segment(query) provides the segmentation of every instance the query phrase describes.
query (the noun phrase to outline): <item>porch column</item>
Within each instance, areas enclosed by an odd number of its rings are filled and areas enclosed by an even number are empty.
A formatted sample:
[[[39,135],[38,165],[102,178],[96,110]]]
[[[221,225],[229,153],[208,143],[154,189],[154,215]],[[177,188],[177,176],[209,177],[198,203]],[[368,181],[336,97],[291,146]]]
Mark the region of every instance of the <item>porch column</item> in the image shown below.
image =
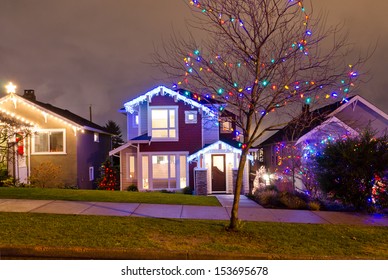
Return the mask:
[[[207,169],[203,168],[194,168],[194,191],[196,195],[206,195],[208,194],[207,187]]]

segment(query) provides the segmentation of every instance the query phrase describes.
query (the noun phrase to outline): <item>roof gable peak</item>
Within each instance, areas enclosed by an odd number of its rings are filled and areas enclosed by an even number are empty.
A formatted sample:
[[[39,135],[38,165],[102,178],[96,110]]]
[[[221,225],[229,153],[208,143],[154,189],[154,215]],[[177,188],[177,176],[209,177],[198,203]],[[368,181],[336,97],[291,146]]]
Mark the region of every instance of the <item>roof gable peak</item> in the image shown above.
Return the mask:
[[[216,112],[192,99],[188,98],[176,91],[170,89],[164,86],[159,86],[142,95],[125,103],[124,104],[125,111],[131,114],[135,111],[135,108],[139,106],[141,103],[146,102],[151,103],[153,97],[158,95],[163,96],[168,96],[174,98],[175,102],[181,101],[188,105],[189,105],[193,108],[196,108],[213,117],[216,117]]]

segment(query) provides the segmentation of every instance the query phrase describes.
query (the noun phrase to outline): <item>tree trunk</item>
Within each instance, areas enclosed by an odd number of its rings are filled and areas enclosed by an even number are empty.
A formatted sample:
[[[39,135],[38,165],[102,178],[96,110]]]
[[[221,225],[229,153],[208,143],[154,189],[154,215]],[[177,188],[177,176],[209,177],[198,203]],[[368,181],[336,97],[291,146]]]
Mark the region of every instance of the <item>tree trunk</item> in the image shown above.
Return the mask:
[[[243,149],[242,152],[240,159],[237,176],[236,180],[236,184],[234,190],[234,199],[232,208],[231,213],[230,223],[228,227],[228,230],[236,230],[238,226],[238,213],[240,197],[241,189],[242,191],[243,177],[244,169],[247,157],[248,151],[248,149]]]

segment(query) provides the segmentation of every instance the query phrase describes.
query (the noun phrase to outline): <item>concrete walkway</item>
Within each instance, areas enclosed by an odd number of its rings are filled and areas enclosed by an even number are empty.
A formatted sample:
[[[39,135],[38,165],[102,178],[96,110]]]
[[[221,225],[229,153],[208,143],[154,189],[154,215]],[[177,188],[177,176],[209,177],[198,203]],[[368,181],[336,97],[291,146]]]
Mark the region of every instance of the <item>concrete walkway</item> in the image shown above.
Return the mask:
[[[229,195],[216,195],[222,206],[204,206],[174,205],[131,203],[89,202],[46,200],[2,199],[0,199],[0,212],[16,212],[39,213],[88,215],[122,216],[165,218],[195,219],[218,220],[229,220],[233,200],[233,196]],[[347,213],[320,211],[298,210],[266,209],[245,197],[246,196],[240,196],[239,219],[246,221],[257,221],[274,222],[297,223],[326,224],[340,224],[357,225],[380,226],[388,226],[388,217],[380,215],[368,215],[357,213]]]

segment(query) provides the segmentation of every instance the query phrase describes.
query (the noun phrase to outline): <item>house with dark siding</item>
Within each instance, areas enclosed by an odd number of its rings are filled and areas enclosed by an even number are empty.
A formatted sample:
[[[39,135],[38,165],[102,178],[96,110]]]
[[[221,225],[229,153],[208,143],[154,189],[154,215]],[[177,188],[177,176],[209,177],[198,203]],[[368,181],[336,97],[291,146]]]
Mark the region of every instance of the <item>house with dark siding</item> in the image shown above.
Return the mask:
[[[241,150],[239,143],[235,138],[236,125],[228,118],[222,118],[214,107],[193,98],[192,94],[183,90],[174,91],[163,86],[159,86],[125,103],[120,111],[127,116],[127,143],[111,151],[110,155],[120,155],[120,190],[125,190],[131,185],[136,185],[140,191],[147,191],[164,190],[177,191],[188,186],[192,187],[197,194],[226,193],[233,193],[234,182],[237,172]],[[245,165],[243,193],[247,193],[249,189],[248,174],[249,164]]]
[[[301,115],[264,141],[258,146],[259,152],[262,155],[260,164],[266,168],[267,172],[267,177],[270,173],[271,178],[278,178],[276,184],[282,188],[290,190],[295,187],[298,189],[304,189],[302,170],[308,156],[312,153],[319,153],[326,143],[343,139],[356,137],[366,129],[369,129],[374,132],[376,137],[380,137],[388,134],[388,115],[382,110],[359,95],[355,95],[346,99],[340,100],[317,109],[309,111],[309,106],[305,105],[302,110]]]
[[[48,161],[61,168],[61,176],[58,180],[64,186],[76,186],[82,189],[91,189],[96,188],[96,180],[98,179],[100,166],[106,159],[111,148],[111,134],[102,127],[67,110],[45,103],[36,100],[34,90],[25,90],[23,97],[12,92],[0,99],[0,111],[2,115],[12,118],[26,124],[31,132],[16,143],[19,151],[7,162],[9,174],[22,183],[28,183],[31,175],[35,168]]]

